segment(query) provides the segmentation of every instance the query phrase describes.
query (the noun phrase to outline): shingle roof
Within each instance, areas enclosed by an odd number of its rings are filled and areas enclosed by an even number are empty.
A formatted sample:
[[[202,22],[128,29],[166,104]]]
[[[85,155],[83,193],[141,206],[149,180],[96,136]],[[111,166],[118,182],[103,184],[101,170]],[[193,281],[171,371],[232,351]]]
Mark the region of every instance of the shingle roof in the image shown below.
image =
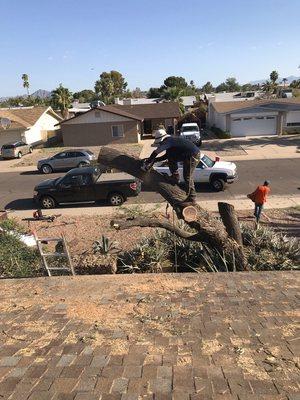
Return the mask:
[[[127,105],[113,105],[113,107],[133,114],[139,116],[144,119],[167,118],[180,118],[180,113],[179,104],[176,102],[167,102],[165,103],[149,104]]]
[[[144,117],[134,112],[130,112],[132,111],[125,108],[128,106],[119,105],[121,106],[113,105],[108,105],[100,107],[99,108],[99,109],[104,111],[119,115],[127,117],[133,119],[141,121],[145,118]],[[130,106],[129,106],[127,107],[132,107]],[[138,107],[136,106],[135,106],[133,107]]]
[[[80,117],[80,116],[85,115],[85,114],[90,112],[95,111],[95,109],[103,110],[103,111],[114,114],[119,115],[132,119],[140,121],[143,121],[143,117],[142,119],[140,116],[130,113],[125,110],[120,110],[114,105],[108,105],[106,106],[102,106],[88,110],[85,112],[79,114],[60,122],[60,124],[62,124],[68,121],[73,120]]]
[[[276,104],[280,105],[283,104],[287,105],[291,105],[295,104],[300,105],[300,100],[299,96],[294,98],[282,99],[257,100],[240,101],[224,102],[214,102],[210,103],[213,107],[218,113],[229,113],[235,111],[251,108],[258,107],[267,106],[272,104]]]
[[[51,112],[59,120],[60,118],[52,109],[51,107],[36,107],[26,108],[22,108],[0,109],[0,118],[7,118],[11,120],[11,124],[9,129],[28,128],[34,125],[41,116],[47,111]]]

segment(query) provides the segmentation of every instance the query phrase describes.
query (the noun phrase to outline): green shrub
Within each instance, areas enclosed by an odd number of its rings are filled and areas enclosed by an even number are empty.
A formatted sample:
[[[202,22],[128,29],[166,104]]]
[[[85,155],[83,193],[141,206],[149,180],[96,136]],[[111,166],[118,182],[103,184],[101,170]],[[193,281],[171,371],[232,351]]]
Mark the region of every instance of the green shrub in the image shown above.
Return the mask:
[[[0,278],[17,278],[41,275],[40,266],[40,258],[37,249],[33,249],[26,246],[18,237],[18,233],[23,233],[23,229],[18,225],[16,221],[11,219],[1,221],[0,226],[6,231],[0,232]],[[7,233],[7,231],[12,231],[16,232],[15,234]]]
[[[215,127],[212,127],[210,128],[211,130],[218,138],[223,139],[230,139],[231,137],[230,133],[226,131],[226,132],[219,128]]]

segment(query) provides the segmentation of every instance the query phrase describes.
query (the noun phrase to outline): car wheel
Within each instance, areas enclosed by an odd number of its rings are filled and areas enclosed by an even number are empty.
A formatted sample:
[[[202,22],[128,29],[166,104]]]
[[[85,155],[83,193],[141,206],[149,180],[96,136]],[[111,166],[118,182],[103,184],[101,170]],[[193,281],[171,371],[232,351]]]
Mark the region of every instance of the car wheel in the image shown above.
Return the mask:
[[[45,196],[41,198],[40,202],[42,207],[46,209],[50,209],[55,207],[56,206],[56,202],[55,201],[52,197],[48,196]]]
[[[49,174],[53,172],[53,170],[51,166],[47,164],[43,164],[45,165],[42,165],[41,170],[44,174]]]
[[[29,153],[32,153],[33,152],[33,148],[31,147],[29,147]]]
[[[201,139],[197,142],[197,146],[200,147],[202,146],[202,139]]]
[[[110,205],[115,206],[119,206],[123,204],[125,200],[125,199],[122,194],[116,193],[112,193],[108,195],[108,200],[110,204]]]
[[[22,158],[22,152],[18,152],[17,157],[17,158],[21,159],[19,158]]]
[[[211,186],[215,191],[220,192],[218,191],[223,191],[225,188],[225,184],[224,180],[220,179],[215,179],[211,181]]]
[[[78,168],[82,168],[87,166],[88,164],[85,162],[81,162],[78,164]]]

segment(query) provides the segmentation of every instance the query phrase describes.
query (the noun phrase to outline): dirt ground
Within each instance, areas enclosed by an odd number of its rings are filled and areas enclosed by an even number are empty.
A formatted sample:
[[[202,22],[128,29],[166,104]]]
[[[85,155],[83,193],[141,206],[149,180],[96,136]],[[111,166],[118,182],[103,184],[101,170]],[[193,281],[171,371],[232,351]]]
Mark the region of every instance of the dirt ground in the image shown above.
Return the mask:
[[[37,162],[41,159],[50,157],[58,153],[67,149],[71,149],[72,148],[60,147],[51,147],[47,148],[35,149],[32,154],[25,155],[21,160],[16,160],[16,163],[12,165],[12,167],[29,166],[33,165],[36,166]],[[142,144],[110,144],[109,147],[115,148],[137,157],[139,156],[142,148]],[[89,146],[88,149],[93,152],[97,157],[102,146]]]
[[[20,221],[23,226],[30,231],[34,230],[38,237],[60,237],[63,233],[69,244],[71,255],[77,256],[88,250],[91,250],[93,242],[100,239],[103,234],[112,241],[116,242],[116,247],[122,250],[128,250],[134,248],[142,238],[151,236],[153,232],[153,228],[132,228],[125,231],[117,231],[110,227],[110,221],[117,216],[102,216],[76,216],[72,217],[62,216],[58,218],[53,222],[40,221],[32,222]],[[291,208],[284,210],[269,210],[265,213],[270,220],[268,222],[267,218],[262,216],[261,225],[267,225],[290,236],[300,237],[300,210],[295,208]],[[254,225],[254,218],[251,211],[238,211],[239,220],[243,223]]]

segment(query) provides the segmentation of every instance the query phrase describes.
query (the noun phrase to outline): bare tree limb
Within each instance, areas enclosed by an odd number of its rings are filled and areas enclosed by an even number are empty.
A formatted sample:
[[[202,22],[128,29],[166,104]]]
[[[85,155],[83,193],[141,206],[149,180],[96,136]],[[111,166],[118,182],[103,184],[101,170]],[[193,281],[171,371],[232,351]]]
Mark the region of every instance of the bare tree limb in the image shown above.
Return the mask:
[[[209,213],[198,205],[195,206],[198,214],[196,221],[186,222],[190,227],[197,232],[191,233],[160,219],[150,218],[138,218],[130,220],[117,221],[113,223],[120,229],[127,229],[134,226],[163,228],[174,233],[179,237],[193,241],[203,242],[222,253],[233,254],[236,261],[237,269],[246,271],[247,267],[242,245],[242,240],[237,217],[232,206],[225,203],[220,203],[219,208],[223,224]],[[170,178],[153,170],[146,173],[141,169],[141,160],[135,158],[108,147],[102,147],[99,154],[98,159],[99,163],[128,173],[140,179],[145,183],[151,185],[152,189],[161,195],[174,209],[178,218],[182,218],[182,213],[183,207],[180,203],[186,198],[186,193],[170,180]]]

